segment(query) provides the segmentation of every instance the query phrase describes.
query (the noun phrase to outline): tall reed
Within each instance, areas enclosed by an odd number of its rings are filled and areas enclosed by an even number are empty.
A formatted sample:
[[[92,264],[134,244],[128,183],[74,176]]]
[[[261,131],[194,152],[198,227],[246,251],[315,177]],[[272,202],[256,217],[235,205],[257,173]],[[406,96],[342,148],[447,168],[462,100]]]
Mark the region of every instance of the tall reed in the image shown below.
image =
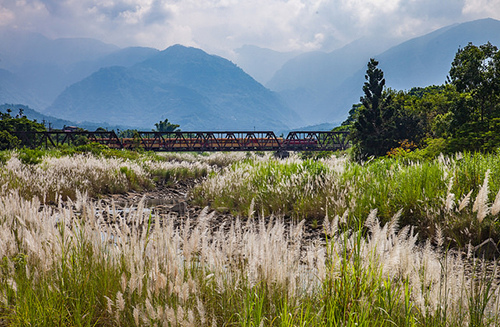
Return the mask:
[[[0,325],[11,326],[31,325],[144,326],[207,326],[232,325],[257,326],[416,325],[467,326],[498,322],[498,287],[493,278],[478,263],[470,271],[460,255],[427,245],[420,247],[411,228],[397,229],[398,214],[385,226],[379,223],[376,211],[371,212],[364,225],[351,225],[347,215],[324,222],[325,241],[305,239],[303,222],[297,224],[277,218],[266,221],[260,218],[232,221],[228,227],[218,225],[213,214],[206,211],[196,220],[187,219],[180,225],[171,218],[162,219],[145,213],[141,204],[132,210],[118,211],[79,194],[74,202],[40,209],[40,201],[26,200],[14,192],[0,197],[0,255],[2,262],[0,273]]]
[[[75,154],[71,157],[41,156],[39,162],[22,162],[14,152],[1,163],[0,225],[0,326],[53,325],[118,326],[216,326],[222,325],[265,326],[395,326],[478,326],[499,324],[497,268],[475,258],[472,244],[467,255],[447,248],[448,235],[465,222],[469,234],[460,237],[471,244],[473,235],[495,236],[494,221],[500,210],[498,189],[497,159],[487,156],[463,155],[426,162],[409,163],[394,159],[377,161],[360,165],[343,158],[332,158],[316,161],[293,157],[286,160],[241,155],[220,165],[201,162],[140,157],[134,159],[110,158],[87,154]],[[199,216],[178,221],[176,217],[162,217],[144,210],[143,204],[122,211],[90,197],[110,185],[130,187],[134,179],[151,183],[156,171],[176,169],[209,176],[194,194],[248,218],[222,223],[208,208]],[[312,239],[304,234],[305,218],[323,219],[324,238]],[[469,187],[457,186],[457,181],[471,180]],[[430,236],[427,240],[418,240],[418,232]],[[53,206],[42,205],[50,196]],[[425,229],[424,218],[434,224]],[[418,189],[404,191],[404,186]]]
[[[361,164],[350,161],[344,157],[334,157],[317,161],[303,160],[293,156],[285,160],[275,159],[239,162],[223,169],[220,174],[210,177],[193,191],[193,198],[197,203],[243,215],[248,211],[252,203],[256,211],[265,215],[280,214],[300,219],[320,220],[326,215],[330,216],[341,215],[348,209],[350,216],[363,220],[373,208],[377,209],[382,222],[387,222],[402,208],[400,221],[403,226],[414,225],[423,239],[433,237],[439,227],[453,245],[465,246],[470,242],[477,245],[490,238],[496,243],[500,243],[500,231],[495,221],[500,211],[500,197],[495,196],[500,190],[500,158],[494,155],[470,154],[460,154],[452,157],[441,157],[431,161],[411,162],[396,158],[386,158]],[[485,186],[493,192],[486,192]]]
[[[157,182],[165,182],[174,183],[179,180],[200,178],[215,170],[219,170],[218,166],[244,157],[229,156],[225,161],[219,159],[220,155],[200,157],[198,161],[194,160],[195,156],[187,154],[170,157],[143,155],[137,154],[137,158],[131,159],[114,156],[105,157],[88,153],[78,153],[68,156],[59,153],[39,151],[35,154],[24,151],[4,152],[4,161],[0,161],[0,179],[1,191],[16,190],[24,197],[29,199],[35,196],[45,203],[57,203],[58,197],[75,199],[77,191],[87,194],[92,197],[112,193],[121,193],[131,190],[139,190],[152,188]],[[29,153],[30,159],[26,159],[26,153]]]

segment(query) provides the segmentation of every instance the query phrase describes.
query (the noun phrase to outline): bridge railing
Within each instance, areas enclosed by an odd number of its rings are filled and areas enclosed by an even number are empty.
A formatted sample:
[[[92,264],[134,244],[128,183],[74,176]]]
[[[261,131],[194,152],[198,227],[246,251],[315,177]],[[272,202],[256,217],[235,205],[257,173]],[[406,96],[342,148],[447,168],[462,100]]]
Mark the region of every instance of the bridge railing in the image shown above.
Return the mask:
[[[123,148],[131,148],[139,142],[142,147],[146,150],[150,151],[271,151],[280,149],[282,143],[282,139],[277,138],[272,131],[240,131],[232,132],[206,131],[202,132],[198,131],[183,131],[179,132],[137,132],[136,137],[132,139],[122,139]]]
[[[329,151],[344,150],[349,147],[348,138],[349,132],[315,131],[295,131],[289,133],[283,143],[283,149],[289,151]]]
[[[56,147],[62,145],[77,145],[95,142],[114,148],[123,148],[121,141],[114,131],[90,132],[92,131],[45,131],[41,132],[27,131],[17,131],[11,133],[14,135],[25,145],[31,148],[44,147],[46,148],[51,147]]]
[[[348,138],[348,132],[300,131],[290,132],[285,139],[278,137],[271,131],[191,131],[169,132],[138,131],[131,138],[119,138],[114,131],[91,132],[87,131],[45,131],[43,132],[14,132],[13,134],[19,138],[24,145],[32,148],[41,147],[56,147],[62,145],[79,145],[94,142],[118,149],[132,149],[140,147],[147,151],[165,151],[169,152],[196,151],[309,151],[328,151],[343,150],[349,147]]]

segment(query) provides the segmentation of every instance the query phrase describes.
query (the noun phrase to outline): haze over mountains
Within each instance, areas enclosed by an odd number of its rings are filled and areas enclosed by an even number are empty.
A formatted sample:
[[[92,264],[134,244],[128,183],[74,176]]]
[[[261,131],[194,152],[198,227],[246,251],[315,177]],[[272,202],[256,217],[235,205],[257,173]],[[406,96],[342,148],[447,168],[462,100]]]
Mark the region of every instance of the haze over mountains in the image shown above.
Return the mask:
[[[470,42],[479,46],[489,41],[494,45],[500,46],[500,21],[489,19],[483,19],[449,26],[423,36],[415,38],[391,47],[386,46],[390,40],[379,43],[379,40],[361,40],[329,53],[312,53],[299,56],[286,63],[265,86],[280,93],[290,107],[298,112],[307,123],[318,123],[326,121],[337,121],[345,119],[352,104],[359,102],[367,63],[371,56],[379,61],[379,67],[383,70],[387,86],[399,90],[444,83],[454,57],[459,47],[464,47]]]
[[[180,124],[182,129],[219,130],[268,129],[278,131],[305,125],[338,122],[345,118],[353,103],[359,103],[367,62],[371,56],[376,58],[385,74],[387,86],[397,89],[408,89],[415,86],[424,86],[444,83],[452,61],[457,50],[471,42],[477,45],[489,42],[500,47],[500,20],[484,19],[446,27],[429,34],[402,43],[389,39],[361,39],[333,52],[283,53],[251,46],[246,46],[236,50],[235,60],[239,67],[224,58],[208,54],[199,49],[175,45],[164,50],[136,47],[123,49],[91,39],[63,39],[51,40],[37,33],[0,32],[0,103],[25,104],[42,113],[77,122],[84,121],[151,129],[155,122],[167,118],[172,122]]]
[[[47,110],[48,114],[68,119],[100,121],[107,119],[114,124],[128,124],[132,122],[137,126],[153,126],[155,122],[166,118],[180,125],[185,129],[219,130],[223,129],[252,130],[257,127],[274,130],[282,130],[297,121],[296,114],[285,105],[278,95],[265,88],[231,62],[220,57],[209,55],[199,49],[177,45],[172,46],[142,62],[128,68],[115,66],[104,68],[66,89]]]

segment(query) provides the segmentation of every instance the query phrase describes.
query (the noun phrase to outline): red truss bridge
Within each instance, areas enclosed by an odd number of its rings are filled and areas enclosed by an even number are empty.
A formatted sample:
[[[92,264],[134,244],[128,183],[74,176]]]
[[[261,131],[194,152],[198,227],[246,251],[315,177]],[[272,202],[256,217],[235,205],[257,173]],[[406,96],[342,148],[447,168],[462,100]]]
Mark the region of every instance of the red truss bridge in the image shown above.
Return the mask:
[[[349,147],[348,138],[348,132],[300,131],[289,133],[286,138],[278,137],[271,131],[191,131],[169,132],[137,131],[133,138],[119,138],[114,131],[91,132],[87,131],[47,131],[43,132],[13,132],[25,145],[33,148],[40,147],[55,147],[66,144],[70,145],[90,143],[97,143],[105,145],[111,148],[124,149],[142,148],[147,151],[159,151],[172,152],[193,151],[197,152],[214,151],[328,151],[343,150]]]

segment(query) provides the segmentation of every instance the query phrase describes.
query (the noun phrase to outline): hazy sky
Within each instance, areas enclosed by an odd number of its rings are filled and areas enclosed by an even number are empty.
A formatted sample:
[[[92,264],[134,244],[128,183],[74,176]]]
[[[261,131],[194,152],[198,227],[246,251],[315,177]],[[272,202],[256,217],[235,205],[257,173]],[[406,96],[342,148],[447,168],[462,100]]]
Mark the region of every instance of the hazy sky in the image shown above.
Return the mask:
[[[358,38],[375,34],[408,38],[421,35],[443,26],[486,17],[500,19],[500,0],[207,0],[0,0],[0,26],[39,32],[51,38],[68,37],[90,37],[121,46],[141,45],[163,49],[175,43],[199,47],[207,51],[220,54],[227,53],[245,44],[250,44],[282,51],[332,50]]]

